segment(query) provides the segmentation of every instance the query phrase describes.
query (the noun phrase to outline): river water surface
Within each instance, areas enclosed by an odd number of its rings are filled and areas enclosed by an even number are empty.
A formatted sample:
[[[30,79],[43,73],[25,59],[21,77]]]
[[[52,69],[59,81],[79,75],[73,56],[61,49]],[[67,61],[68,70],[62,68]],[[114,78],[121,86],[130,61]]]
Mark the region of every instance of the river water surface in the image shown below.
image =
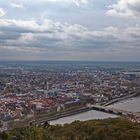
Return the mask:
[[[121,101],[114,104],[107,106],[110,107],[120,109],[128,111],[136,112],[140,112],[140,96],[132,98],[125,100]]]
[[[86,120],[99,119],[112,118],[119,117],[116,115],[111,114],[98,111],[92,110],[93,111],[89,111],[75,115],[67,117],[66,117],[49,122],[52,124],[61,124],[70,123],[76,120],[84,121]],[[136,112],[140,112],[140,96],[138,97],[136,97],[124,100],[113,104],[108,106],[109,107],[120,109],[122,109],[128,111]]]

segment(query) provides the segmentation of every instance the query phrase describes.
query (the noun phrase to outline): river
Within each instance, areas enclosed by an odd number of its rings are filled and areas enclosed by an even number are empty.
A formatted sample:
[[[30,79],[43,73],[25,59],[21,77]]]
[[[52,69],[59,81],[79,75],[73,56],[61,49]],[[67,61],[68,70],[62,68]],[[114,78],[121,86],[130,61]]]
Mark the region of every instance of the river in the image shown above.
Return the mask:
[[[107,113],[97,111],[94,110],[86,112],[71,116],[58,119],[50,122],[50,124],[62,124],[62,125],[66,123],[70,123],[76,120],[85,121],[85,120],[98,119],[113,118],[117,117],[119,116]],[[122,109],[128,111],[136,112],[140,112],[140,96],[138,97],[136,97],[124,100],[113,104],[108,106],[109,107],[120,109]]]
[[[135,97],[121,101],[108,106],[109,107],[120,109],[133,112],[140,112],[140,96],[136,97]]]
[[[98,111],[92,110],[93,111],[89,111],[75,115],[71,116],[58,119],[50,122],[50,124],[53,124],[51,125],[56,124],[61,124],[70,123],[76,120],[85,121],[86,120],[97,119],[101,119],[110,118],[108,117],[113,118],[117,117],[117,115],[115,115],[111,114]]]

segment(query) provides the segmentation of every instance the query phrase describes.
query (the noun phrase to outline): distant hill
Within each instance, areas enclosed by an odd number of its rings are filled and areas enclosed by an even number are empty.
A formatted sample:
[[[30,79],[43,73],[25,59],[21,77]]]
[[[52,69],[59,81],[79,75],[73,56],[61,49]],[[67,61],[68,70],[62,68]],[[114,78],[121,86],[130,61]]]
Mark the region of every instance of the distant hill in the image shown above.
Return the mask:
[[[114,119],[97,120],[83,121],[85,122],[76,121],[70,124],[65,124],[64,126],[58,125],[53,126],[46,123],[44,126],[38,126],[32,125],[22,128],[17,128],[8,132],[1,132],[0,135],[1,140],[140,140],[140,124],[136,124],[129,121],[123,118],[112,118]]]

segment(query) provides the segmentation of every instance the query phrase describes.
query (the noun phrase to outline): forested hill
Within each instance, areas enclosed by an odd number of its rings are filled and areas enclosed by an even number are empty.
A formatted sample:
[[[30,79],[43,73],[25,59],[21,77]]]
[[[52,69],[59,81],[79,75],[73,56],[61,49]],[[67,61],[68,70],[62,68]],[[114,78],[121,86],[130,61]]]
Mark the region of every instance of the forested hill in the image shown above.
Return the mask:
[[[138,124],[132,123],[127,120],[123,118],[114,118],[116,119],[96,120],[92,120],[83,122],[77,121],[74,122],[70,124],[65,124],[64,126],[58,125],[53,126],[46,123],[44,126],[36,126],[32,125],[25,127],[17,128],[8,132],[1,132],[0,134],[1,140],[140,140],[140,124]]]

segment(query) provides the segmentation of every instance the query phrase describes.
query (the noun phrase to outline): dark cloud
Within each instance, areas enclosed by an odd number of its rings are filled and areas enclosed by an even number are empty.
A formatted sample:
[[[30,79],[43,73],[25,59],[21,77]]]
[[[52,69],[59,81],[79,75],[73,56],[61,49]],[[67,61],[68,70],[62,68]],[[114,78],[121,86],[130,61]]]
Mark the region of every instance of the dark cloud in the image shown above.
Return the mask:
[[[118,55],[118,59],[125,57],[126,59],[131,54],[132,48],[134,53],[135,54],[140,50],[140,26],[135,24],[139,21],[135,17],[139,17],[139,13],[140,9],[139,0],[134,1],[130,0],[126,1],[122,0],[117,1],[116,4],[111,4],[115,1],[109,0],[109,2],[98,0],[100,1],[89,0],[88,3],[84,0],[79,1],[79,0],[72,1],[66,0],[60,0],[61,2],[56,2],[49,0],[43,0],[34,2],[30,1],[21,0],[20,3],[17,1],[12,5],[8,0],[4,0],[6,1],[1,2],[3,9],[6,9],[6,14],[0,18],[0,59],[29,59],[33,60],[38,59],[78,59],[101,59],[117,57]],[[134,17],[135,19],[133,22],[131,19],[126,21],[122,19],[118,20],[114,15]],[[111,5],[108,14],[114,17],[104,16],[107,9],[106,5]],[[136,57],[137,55],[133,55],[134,60]]]
[[[106,49],[121,49],[121,47],[127,47],[127,45],[131,45],[135,46],[139,45],[139,41],[138,38],[140,38],[139,33],[139,27],[135,27],[124,30],[120,30],[114,27],[110,27],[105,29],[101,31],[92,31],[80,25],[75,25],[63,24],[58,22],[54,22],[50,20],[46,21],[45,21],[41,24],[39,24],[35,21],[25,21],[26,24],[24,24],[24,21],[9,20],[3,19],[0,27],[1,31],[0,36],[1,46],[5,46],[5,50],[7,45],[9,51],[9,46],[11,46],[11,49],[15,49],[15,51],[23,51],[20,47],[28,48],[27,51],[33,48],[33,52],[35,49],[41,53],[44,53],[44,49],[52,51],[59,51],[63,53],[63,52],[74,51],[79,52],[86,51],[90,53],[92,51],[96,51],[101,52],[105,50]],[[29,24],[33,23],[33,25]],[[137,40],[136,38],[137,35]],[[40,48],[39,50],[37,49]]]

